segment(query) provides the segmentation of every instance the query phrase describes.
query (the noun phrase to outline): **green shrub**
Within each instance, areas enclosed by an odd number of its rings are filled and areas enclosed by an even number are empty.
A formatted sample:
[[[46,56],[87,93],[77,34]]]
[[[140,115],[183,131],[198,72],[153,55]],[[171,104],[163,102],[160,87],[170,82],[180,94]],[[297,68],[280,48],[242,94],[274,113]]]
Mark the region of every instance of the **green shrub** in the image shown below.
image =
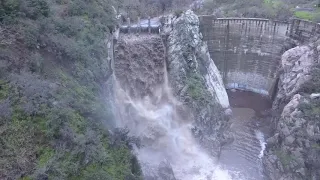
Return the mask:
[[[54,149],[53,149],[50,147],[41,147],[38,153],[39,154],[38,165],[40,168],[44,167],[44,165],[48,163],[48,162],[54,155],[55,154]]]
[[[294,13],[295,17],[306,20],[312,21],[314,17],[314,13],[312,12],[301,11],[297,11]]]
[[[304,119],[312,121],[316,120],[320,120],[320,100],[316,99],[315,99],[308,102],[304,102],[299,105],[299,109],[303,112],[303,118],[306,118]]]
[[[287,153],[280,149],[279,149],[275,151],[275,153],[279,159],[281,163],[284,167],[288,167],[293,160],[294,162],[294,160],[293,156]]]
[[[210,101],[209,100],[209,99],[211,96],[208,91],[204,84],[204,82],[201,76],[197,74],[192,74],[188,80],[187,81],[188,89],[188,93],[191,97],[192,99],[202,103]]]
[[[0,129],[2,129],[0,139],[1,144],[0,153],[3,157],[0,161],[0,179],[108,179],[122,180],[129,177],[133,179],[141,179],[141,170],[138,162],[131,152],[127,134],[109,134],[106,125],[113,123],[109,105],[102,96],[104,91],[103,86],[111,72],[107,58],[108,56],[105,41],[116,24],[114,12],[111,6],[118,1],[108,0],[6,0],[0,2],[0,26],[5,25],[6,33],[12,35],[12,42],[0,46],[0,58],[11,63],[4,63],[5,67],[1,69],[1,74],[10,77],[0,81]]]
[[[43,63],[44,59],[41,55],[41,54],[37,52],[33,54],[32,55],[30,58],[30,71],[36,73],[42,73],[43,71]]]
[[[7,22],[12,23],[14,18],[17,16],[20,10],[20,6],[21,2],[20,0],[2,0],[0,4],[0,22],[6,21]]]
[[[0,80],[0,101],[6,99],[8,97],[9,93],[9,84],[4,80]]]
[[[22,7],[22,10],[26,15],[28,17],[35,20],[42,16],[47,17],[49,16],[50,10],[47,0],[26,0],[26,3],[24,7]]]
[[[36,24],[26,23],[22,25],[23,30],[22,34],[23,36],[23,40],[26,47],[30,49],[36,49],[38,45],[40,33],[39,27]]]

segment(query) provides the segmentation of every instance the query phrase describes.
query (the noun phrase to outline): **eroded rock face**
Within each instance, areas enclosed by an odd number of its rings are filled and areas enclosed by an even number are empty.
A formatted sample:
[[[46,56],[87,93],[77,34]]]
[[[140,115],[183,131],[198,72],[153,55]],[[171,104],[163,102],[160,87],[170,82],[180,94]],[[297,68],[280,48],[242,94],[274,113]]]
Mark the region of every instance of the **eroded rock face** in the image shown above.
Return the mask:
[[[308,119],[304,118],[306,112],[304,112],[300,109],[301,104],[308,104],[310,100],[310,97],[305,97],[297,93],[284,108],[277,126],[277,133],[272,137],[268,139],[268,147],[270,148],[264,160],[268,174],[272,180],[277,180],[281,179],[285,180],[320,179],[319,161],[320,159],[319,137],[320,139],[319,122],[317,119]]]
[[[219,151],[220,145],[226,139],[223,134],[224,130],[228,127],[228,119],[225,114],[226,111],[230,115],[228,97],[219,71],[210,57],[206,43],[202,41],[202,36],[199,30],[199,18],[190,9],[178,17],[170,16],[164,18],[163,21],[162,35],[166,36],[165,40],[167,47],[167,62],[169,82],[173,92],[179,99],[182,102],[188,106],[194,117],[195,122],[194,133],[205,147],[211,151],[212,155],[218,155]]]
[[[278,118],[275,118],[274,123],[276,124],[274,136],[267,140],[267,151],[263,161],[266,168],[266,172],[272,180],[310,180],[320,179],[320,130],[320,119],[318,111],[319,109],[319,92],[315,92],[310,94],[303,93],[303,88],[305,84],[309,82],[313,75],[312,70],[318,63],[319,42],[316,41],[307,45],[296,47],[285,52],[282,57],[282,74],[280,75],[279,90],[273,106],[273,108],[281,111]]]
[[[202,36],[199,29],[199,18],[190,10],[181,15],[179,18],[172,16],[167,16],[167,21],[168,25],[163,27],[163,33],[168,35],[167,43],[168,49],[168,63],[170,79],[170,83],[174,88],[174,92],[179,93],[185,86],[185,82],[192,73],[199,73],[204,78],[206,86],[211,94],[220,105],[224,108],[229,108],[229,101],[220,73],[211,58],[206,43],[202,41]]]
[[[317,47],[318,42],[312,43],[308,45],[298,46],[294,48],[290,49],[283,54],[281,60],[281,72],[277,96],[274,102],[274,108],[279,108],[282,104],[282,106],[286,104],[300,89],[303,84],[307,82],[311,78],[310,73],[311,69],[317,60]]]

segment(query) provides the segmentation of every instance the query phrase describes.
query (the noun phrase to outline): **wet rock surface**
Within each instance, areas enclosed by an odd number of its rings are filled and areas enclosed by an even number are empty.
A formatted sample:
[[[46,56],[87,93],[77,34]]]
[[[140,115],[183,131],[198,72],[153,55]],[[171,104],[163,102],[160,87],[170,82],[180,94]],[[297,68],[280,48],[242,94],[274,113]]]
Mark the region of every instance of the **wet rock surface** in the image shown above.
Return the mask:
[[[192,113],[195,121],[193,130],[195,135],[201,143],[203,147],[207,149],[214,156],[218,156],[221,144],[228,139],[224,132],[228,127],[228,118],[225,114],[225,108],[229,108],[229,103],[227,94],[220,74],[210,57],[206,43],[202,40],[202,36],[199,29],[199,17],[189,10],[177,17],[171,16],[165,17],[162,21],[164,25],[162,31],[167,47],[167,56],[168,78],[174,94],[178,97],[180,101],[187,105]],[[226,114],[230,114],[228,110]]]

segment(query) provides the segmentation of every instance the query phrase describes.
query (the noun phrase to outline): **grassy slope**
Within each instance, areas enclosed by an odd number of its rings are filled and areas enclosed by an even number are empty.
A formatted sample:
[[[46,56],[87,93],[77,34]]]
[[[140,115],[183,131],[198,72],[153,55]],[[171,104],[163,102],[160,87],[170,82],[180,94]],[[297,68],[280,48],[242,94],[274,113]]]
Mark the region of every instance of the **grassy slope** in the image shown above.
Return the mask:
[[[116,5],[116,1],[105,0],[5,0],[0,2],[0,144],[0,179],[98,179],[140,179],[141,172],[136,159],[130,152],[128,139],[125,132],[119,131],[113,134],[108,133],[106,124],[111,124],[112,117],[108,105],[103,97],[105,92],[102,86],[110,74],[110,68],[107,60],[107,52],[103,41],[109,37],[109,30],[113,28],[115,23],[112,5]]]
[[[217,7],[222,7],[222,13],[218,13],[217,16],[238,17],[249,17],[274,19],[283,21],[287,21],[291,18],[294,17],[318,22],[320,19],[319,10],[311,11],[296,11],[296,6],[312,8],[319,2],[315,0],[244,0],[240,1],[228,0],[223,1],[221,0],[204,0],[204,6],[201,13],[208,14],[212,13]]]

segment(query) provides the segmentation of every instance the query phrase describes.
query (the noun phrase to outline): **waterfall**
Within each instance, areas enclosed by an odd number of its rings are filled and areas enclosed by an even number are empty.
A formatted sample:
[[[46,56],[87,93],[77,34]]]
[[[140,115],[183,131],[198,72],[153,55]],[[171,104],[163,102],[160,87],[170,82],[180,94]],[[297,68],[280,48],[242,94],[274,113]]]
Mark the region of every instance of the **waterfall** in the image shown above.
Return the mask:
[[[159,39],[153,39],[149,41],[144,40],[144,45],[139,45],[129,40],[121,42],[119,42],[118,55],[115,65],[114,87],[117,115],[117,127],[129,128],[129,135],[138,137],[141,141],[141,146],[135,148],[135,152],[141,165],[145,179],[170,179],[168,178],[159,177],[158,170],[161,163],[165,164],[172,169],[175,179],[180,180],[228,180],[232,178],[227,171],[221,169],[216,163],[198,144],[194,138],[191,130],[193,120],[189,112],[171,93],[168,81],[165,59],[162,55],[164,52],[164,47],[159,46]],[[153,51],[155,46],[157,53]],[[137,55],[129,54],[132,53]],[[135,59],[130,58],[135,57]]]

